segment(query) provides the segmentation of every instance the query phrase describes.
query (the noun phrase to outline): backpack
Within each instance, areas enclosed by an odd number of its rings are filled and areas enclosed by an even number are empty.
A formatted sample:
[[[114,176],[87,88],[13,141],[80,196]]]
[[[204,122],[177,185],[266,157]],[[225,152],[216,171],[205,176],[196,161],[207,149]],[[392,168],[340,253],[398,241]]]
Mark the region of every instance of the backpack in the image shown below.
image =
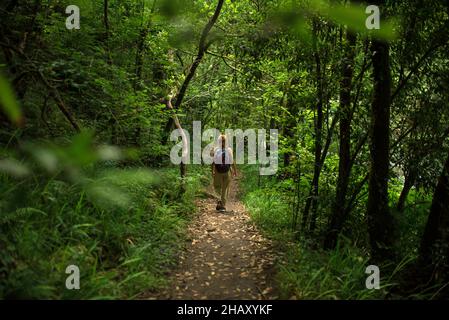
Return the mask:
[[[231,156],[228,150],[227,149],[223,149],[219,148],[215,153],[214,158],[214,162],[215,168],[218,173],[228,173],[231,167]]]

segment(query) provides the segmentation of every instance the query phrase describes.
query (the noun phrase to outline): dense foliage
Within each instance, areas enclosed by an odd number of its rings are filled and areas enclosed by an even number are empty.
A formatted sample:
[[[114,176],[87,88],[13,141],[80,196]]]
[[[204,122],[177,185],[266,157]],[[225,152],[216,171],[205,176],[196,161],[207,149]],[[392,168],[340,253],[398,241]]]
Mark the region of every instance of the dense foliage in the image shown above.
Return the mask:
[[[0,4],[0,290],[0,298],[74,298],[74,292],[63,290],[65,267],[73,261],[82,261],[89,290],[83,292],[83,298],[134,297],[145,291],[159,289],[165,284],[167,271],[174,265],[190,215],[194,210],[193,199],[205,182],[202,166],[180,164],[180,169],[170,163],[170,133],[175,126],[191,131],[194,121],[201,121],[203,128],[279,129],[279,169],[275,176],[259,177],[257,166],[245,167],[244,199],[256,223],[279,244],[287,259],[280,265],[278,279],[283,297],[351,299],[405,297],[431,298],[448,296],[449,244],[449,50],[447,32],[449,25],[449,2],[435,0],[373,1],[381,10],[381,30],[366,30],[365,1],[188,0],[91,1],[7,0]],[[368,291],[363,287],[368,263],[381,266],[383,281],[381,291]],[[80,29],[66,29],[66,7],[75,3],[81,10]]]

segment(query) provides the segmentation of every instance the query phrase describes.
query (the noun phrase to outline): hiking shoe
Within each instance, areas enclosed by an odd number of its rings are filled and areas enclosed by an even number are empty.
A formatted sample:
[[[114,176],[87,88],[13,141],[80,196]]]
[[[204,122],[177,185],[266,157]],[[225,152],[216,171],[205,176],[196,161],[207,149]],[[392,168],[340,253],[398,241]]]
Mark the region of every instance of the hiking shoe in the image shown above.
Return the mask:
[[[227,210],[226,209],[224,206],[221,206],[219,210],[219,211],[223,212]]]

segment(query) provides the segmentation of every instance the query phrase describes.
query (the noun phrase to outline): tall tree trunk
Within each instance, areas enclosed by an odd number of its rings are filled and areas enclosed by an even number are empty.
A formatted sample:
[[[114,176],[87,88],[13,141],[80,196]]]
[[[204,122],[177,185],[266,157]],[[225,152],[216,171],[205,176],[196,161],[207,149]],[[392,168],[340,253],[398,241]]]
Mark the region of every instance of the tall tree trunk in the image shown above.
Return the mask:
[[[351,124],[352,120],[351,97],[352,81],[354,69],[355,55],[356,35],[347,30],[347,42],[345,50],[345,55],[342,68],[342,79],[340,85],[340,135],[339,158],[339,168],[337,182],[336,195],[332,209],[332,215],[325,242],[325,248],[331,249],[335,247],[338,235],[342,229],[347,217],[345,208],[347,191],[348,187],[351,168]]]
[[[316,203],[319,192],[319,178],[321,171],[322,134],[324,117],[323,114],[323,85],[321,59],[319,53],[317,44],[318,22],[315,20],[313,24],[313,46],[315,63],[317,100],[315,122],[315,132],[314,161],[314,172],[309,195],[306,201],[302,219],[302,229],[305,230],[309,217],[310,208],[312,207],[316,210]]]
[[[435,258],[440,257],[446,257],[445,264],[449,263],[447,253],[441,251],[446,247],[446,251],[449,240],[449,155],[438,181],[436,188],[434,192],[433,199],[427,223],[422,237],[420,249],[420,260],[423,266],[434,266],[436,263]]]
[[[390,129],[391,77],[390,71],[389,52],[389,47],[388,43],[377,39],[372,42],[371,50],[372,54],[374,90],[371,111],[371,142],[370,147],[371,165],[369,179],[367,213],[366,212],[372,257],[373,261],[380,261],[394,258],[393,244],[394,242],[394,221],[389,209],[388,196],[389,159]]]

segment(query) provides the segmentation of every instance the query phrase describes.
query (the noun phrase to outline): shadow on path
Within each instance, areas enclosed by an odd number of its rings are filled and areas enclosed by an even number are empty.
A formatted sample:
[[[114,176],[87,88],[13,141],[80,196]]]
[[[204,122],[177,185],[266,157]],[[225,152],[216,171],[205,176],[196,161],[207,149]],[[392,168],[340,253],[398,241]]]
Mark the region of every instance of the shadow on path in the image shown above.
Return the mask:
[[[228,207],[226,212],[219,212],[215,211],[216,201],[213,195],[212,185],[208,189],[209,198],[197,200],[198,214],[190,225],[188,233],[188,243],[185,251],[181,254],[179,266],[173,273],[171,286],[158,299],[228,299],[233,300],[252,299],[277,299],[276,292],[273,288],[275,257],[271,242],[262,236],[251,221],[242,203],[237,199],[238,185],[235,179],[231,185]]]

